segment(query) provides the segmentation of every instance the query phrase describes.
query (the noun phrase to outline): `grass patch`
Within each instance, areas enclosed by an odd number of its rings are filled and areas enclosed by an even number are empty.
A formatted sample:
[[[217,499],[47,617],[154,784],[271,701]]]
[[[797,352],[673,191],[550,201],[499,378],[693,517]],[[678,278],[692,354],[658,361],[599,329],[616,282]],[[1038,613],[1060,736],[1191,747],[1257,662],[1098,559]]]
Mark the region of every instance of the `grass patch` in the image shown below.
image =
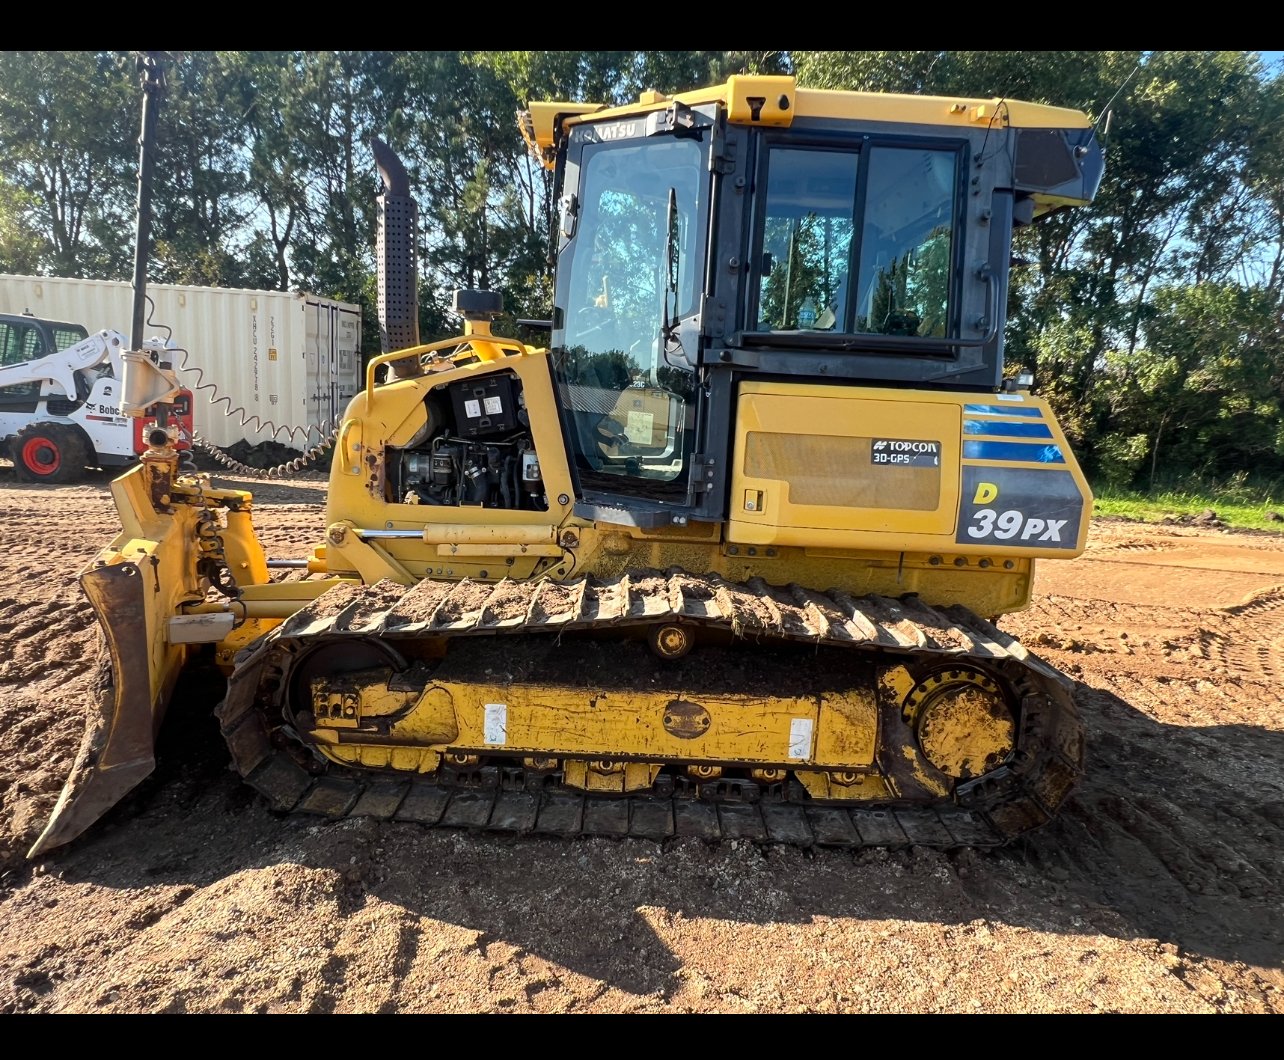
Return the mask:
[[[1220,522],[1231,528],[1258,530],[1284,534],[1284,522],[1269,519],[1270,512],[1284,517],[1284,499],[1276,499],[1264,494],[1259,497],[1244,496],[1244,491],[1224,492],[1213,487],[1205,490],[1165,490],[1150,492],[1124,490],[1103,486],[1094,486],[1094,514],[1098,516],[1113,516],[1142,522],[1157,523],[1170,522],[1189,523],[1210,509]]]

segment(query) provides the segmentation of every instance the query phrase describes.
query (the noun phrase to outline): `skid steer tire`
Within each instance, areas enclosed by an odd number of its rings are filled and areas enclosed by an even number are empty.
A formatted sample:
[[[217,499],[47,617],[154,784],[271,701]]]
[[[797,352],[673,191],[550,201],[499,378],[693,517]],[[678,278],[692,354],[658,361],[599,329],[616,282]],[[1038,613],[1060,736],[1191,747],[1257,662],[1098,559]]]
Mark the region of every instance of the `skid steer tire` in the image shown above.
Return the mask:
[[[78,479],[84,472],[92,449],[84,433],[76,426],[58,423],[38,423],[25,426],[19,431],[11,445],[16,477],[25,482],[64,483]]]

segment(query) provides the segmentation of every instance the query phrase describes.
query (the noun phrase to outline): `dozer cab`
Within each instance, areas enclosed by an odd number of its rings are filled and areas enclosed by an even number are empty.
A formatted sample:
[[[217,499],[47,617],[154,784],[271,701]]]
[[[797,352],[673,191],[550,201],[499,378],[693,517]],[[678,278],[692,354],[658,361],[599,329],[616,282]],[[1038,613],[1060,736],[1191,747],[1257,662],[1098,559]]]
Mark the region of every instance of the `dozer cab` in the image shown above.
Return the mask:
[[[80,576],[100,623],[105,654],[99,710],[35,855],[75,838],[154,768],[154,739],[177,675],[198,660],[213,660],[228,682],[216,714],[234,766],[274,809],[558,835],[691,836],[839,846],[997,846],[1050,820],[1069,797],[1083,768],[1084,736],[1068,682],[994,624],[1029,603],[1036,561],[1083,551],[1091,492],[1047,403],[1004,376],[1003,341],[1014,229],[1094,199],[1104,154],[1082,112],[1014,101],[804,90],[788,77],[738,76],[714,87],[617,106],[541,102],[519,117],[528,144],[554,175],[556,282],[546,347],[492,334],[500,300],[484,290],[456,293],[461,335],[420,343],[414,257],[416,211],[401,162],[380,143],[380,315],[386,352],[374,358],[336,436],[323,528],[303,578],[275,575],[254,533],[252,494],[185,470],[165,434],[111,487],[124,528]],[[168,390],[163,366],[132,364],[134,409]]]

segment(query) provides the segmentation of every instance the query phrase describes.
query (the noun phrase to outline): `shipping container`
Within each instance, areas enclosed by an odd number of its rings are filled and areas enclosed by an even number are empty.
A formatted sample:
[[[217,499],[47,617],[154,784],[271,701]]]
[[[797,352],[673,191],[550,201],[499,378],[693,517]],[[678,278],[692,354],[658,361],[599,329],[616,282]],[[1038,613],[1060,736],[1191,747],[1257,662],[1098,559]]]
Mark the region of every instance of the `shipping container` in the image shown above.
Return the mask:
[[[225,448],[243,439],[253,444],[271,440],[303,452],[326,439],[362,383],[360,306],[310,294],[149,283],[147,293],[150,298],[143,337],[172,338],[179,350],[174,359],[181,383],[195,393],[194,429],[203,440]],[[82,322],[90,332],[107,329],[131,336],[135,293],[129,282],[0,274],[0,311]]]

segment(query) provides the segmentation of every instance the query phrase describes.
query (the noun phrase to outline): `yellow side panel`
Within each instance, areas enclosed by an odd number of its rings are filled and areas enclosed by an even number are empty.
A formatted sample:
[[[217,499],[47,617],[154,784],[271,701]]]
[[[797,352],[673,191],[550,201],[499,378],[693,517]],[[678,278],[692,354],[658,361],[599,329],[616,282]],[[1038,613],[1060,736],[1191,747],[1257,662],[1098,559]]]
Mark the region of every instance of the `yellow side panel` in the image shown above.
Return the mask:
[[[737,418],[737,450],[733,473],[731,541],[770,541],[778,544],[817,545],[815,530],[857,531],[939,536],[951,533],[957,508],[961,410],[957,404],[904,399],[886,391],[876,400],[850,388],[763,391],[760,384],[746,384],[740,396]],[[916,547],[904,540],[901,548]]]
[[[735,545],[800,546],[812,553],[864,550],[889,551],[897,554],[943,552],[977,555],[982,568],[1000,563],[1010,570],[1015,557],[1070,557],[1083,552],[1091,509],[1091,491],[1047,402],[1024,393],[949,393],[821,384],[746,382],[738,397],[727,542]]]

